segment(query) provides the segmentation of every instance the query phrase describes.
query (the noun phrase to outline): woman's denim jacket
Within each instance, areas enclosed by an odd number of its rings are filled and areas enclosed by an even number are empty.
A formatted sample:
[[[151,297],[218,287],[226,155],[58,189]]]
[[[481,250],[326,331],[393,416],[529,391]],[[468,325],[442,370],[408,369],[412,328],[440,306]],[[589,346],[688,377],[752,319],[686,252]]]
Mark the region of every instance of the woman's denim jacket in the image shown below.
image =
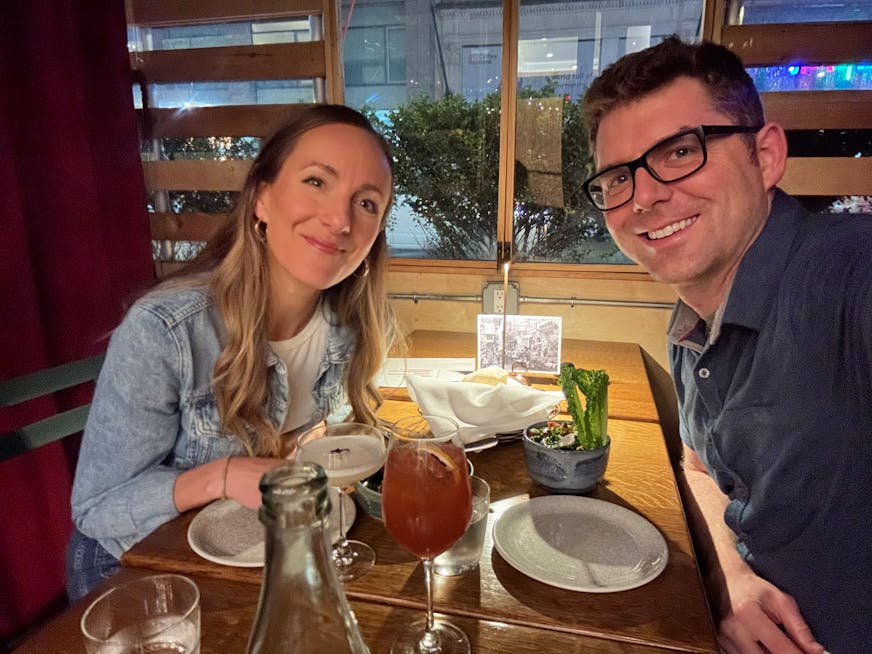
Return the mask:
[[[163,523],[178,515],[173,498],[174,482],[181,472],[244,449],[238,439],[222,430],[211,382],[214,365],[222,349],[224,325],[208,291],[200,288],[153,292],[135,303],[113,334],[96,388],[82,442],[72,495],[72,514],[76,527],[84,535],[95,539],[116,558]],[[325,417],[346,409],[343,376],[355,339],[348,328],[332,325],[313,395],[316,406]],[[289,403],[286,366],[270,349],[266,358],[270,396],[267,411],[274,425],[282,425]],[[328,310],[327,319],[331,325],[336,321]]]

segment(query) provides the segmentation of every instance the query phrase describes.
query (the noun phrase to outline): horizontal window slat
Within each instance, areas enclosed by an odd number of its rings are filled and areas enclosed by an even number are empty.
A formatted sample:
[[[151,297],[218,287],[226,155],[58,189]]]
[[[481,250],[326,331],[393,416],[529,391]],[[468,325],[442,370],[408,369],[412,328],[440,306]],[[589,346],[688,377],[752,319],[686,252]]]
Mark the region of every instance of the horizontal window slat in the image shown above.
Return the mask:
[[[786,65],[794,63],[810,65],[815,64],[832,64],[869,61],[872,57],[872,21],[855,21],[857,22],[764,24],[746,25],[724,25],[722,33],[722,43],[740,56],[746,67]]]
[[[852,158],[799,157],[788,159],[786,173],[779,186],[785,191],[794,195],[830,196],[859,195],[872,195],[872,158]]]
[[[297,114],[313,106],[312,104],[272,104],[270,105],[246,105],[203,107],[196,107],[183,110],[173,109],[159,109],[137,110],[141,134],[146,138],[179,138],[216,136],[239,137],[247,136],[256,137],[266,137],[272,134],[281,124]]]
[[[865,129],[872,128],[872,91],[822,91],[818,92],[797,91],[762,93],[761,95],[767,119],[777,122],[787,129]]]
[[[636,264],[568,264],[537,262],[528,263],[514,263],[511,268],[520,274],[529,273],[534,273],[540,276],[550,278],[569,278],[582,277],[590,279],[606,279],[619,278],[629,280],[651,281],[649,274]]]
[[[176,191],[237,191],[241,189],[253,160],[244,160],[214,161],[192,160],[162,161],[146,161],[142,162],[146,190],[151,191],[161,190]]]
[[[613,266],[589,265],[591,266],[565,266],[561,272],[546,272],[543,277],[557,277],[564,279],[610,280],[624,282],[652,282],[651,277],[637,266],[629,265],[612,270]],[[389,260],[389,270],[396,274],[413,272],[421,275],[432,274],[444,275],[449,274],[463,275],[478,270],[493,270],[494,266],[485,262],[449,261],[431,260],[416,260],[412,262],[395,258]],[[155,262],[155,273],[159,279],[184,267],[184,262]],[[537,274],[537,270],[531,268],[528,273]],[[651,301],[665,301],[657,296]],[[427,282],[428,288],[431,288],[431,282]],[[644,301],[648,296],[641,296]],[[603,266],[610,270],[602,270]]]
[[[152,240],[198,241],[208,241],[216,232],[222,226],[232,218],[230,213],[211,214],[190,212],[182,213],[156,213],[150,214],[151,230]]]
[[[326,74],[324,41],[307,42],[175,50],[134,52],[130,54],[130,65],[133,70],[140,71],[146,84],[201,81],[246,81],[324,78]]]
[[[612,279],[651,281],[650,276],[640,266],[633,264],[624,265],[610,264],[554,264],[539,262],[535,263],[513,263],[511,267],[512,274],[521,277],[532,274],[547,277],[561,278]],[[501,268],[497,268],[496,261],[390,258],[390,270],[397,273],[434,274],[466,274],[476,272],[492,275],[501,274]]]
[[[246,0],[245,4],[236,0],[185,0],[181,2],[157,2],[153,0],[128,0],[128,23],[153,26],[168,25],[193,24],[239,20],[278,18],[303,15],[318,15],[322,13],[322,0]]]

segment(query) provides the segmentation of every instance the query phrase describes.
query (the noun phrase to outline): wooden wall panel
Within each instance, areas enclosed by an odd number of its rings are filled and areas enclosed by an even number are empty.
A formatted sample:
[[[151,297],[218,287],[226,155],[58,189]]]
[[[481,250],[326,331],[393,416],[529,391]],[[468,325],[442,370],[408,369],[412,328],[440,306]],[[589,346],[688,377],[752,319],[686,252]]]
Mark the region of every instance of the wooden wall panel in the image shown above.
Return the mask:
[[[755,25],[723,25],[721,42],[739,55],[746,67],[785,65],[794,63],[811,64],[832,64],[868,61],[872,58],[872,21],[853,22],[765,24]]]
[[[631,264],[564,264],[542,262],[538,263],[512,263],[510,273],[513,277],[519,274],[527,276],[534,275],[538,277],[554,279],[618,279],[624,281],[646,281],[650,279],[649,275],[639,266]],[[397,272],[435,274],[452,276],[458,274],[479,273],[483,275],[502,275],[502,269],[493,261],[454,260],[446,261],[427,259],[401,259],[392,260],[391,269]]]
[[[153,240],[206,241],[211,238],[220,226],[231,219],[231,214],[179,213],[162,213],[158,212],[150,214],[151,236]]]
[[[182,138],[215,136],[230,137],[268,137],[281,124],[296,114],[312,106],[312,104],[272,104],[268,105],[251,105],[196,107],[188,109],[164,109],[136,110],[141,132],[144,138]]]
[[[173,161],[143,161],[143,168],[146,190],[173,190],[226,191],[241,190],[252,160],[216,161],[188,160],[177,160]]]
[[[854,158],[797,157],[789,158],[785,177],[779,185],[786,192],[794,195],[827,196],[856,195],[872,195],[872,158]]]
[[[861,91],[807,91],[762,93],[761,97],[767,119],[777,122],[787,129],[872,129],[872,91]]]
[[[564,337],[639,343],[663,368],[668,368],[665,331],[672,310],[628,307],[577,305],[573,308],[563,304],[535,304],[521,302],[519,312],[526,315],[557,315],[563,317]],[[553,297],[673,303],[676,296],[669,287],[647,278],[648,281],[608,279],[564,279],[557,288],[553,278],[526,275],[518,279],[521,297]],[[405,330],[424,329],[475,332],[477,316],[482,310],[481,302],[422,300],[416,301],[403,299],[391,301]],[[497,271],[460,274],[446,276],[392,270],[388,277],[388,293],[407,293],[461,295],[480,295],[485,282],[502,280]]]
[[[162,2],[154,0],[127,0],[128,22],[142,25],[159,26],[240,20],[279,18],[297,15],[319,14],[322,9],[322,0],[246,0],[243,7],[238,0],[186,0],[170,2]]]
[[[199,48],[179,50],[139,51],[130,54],[131,69],[139,71],[147,84],[198,81],[238,81],[300,79],[322,78],[326,76],[324,45],[321,41],[213,48]]]

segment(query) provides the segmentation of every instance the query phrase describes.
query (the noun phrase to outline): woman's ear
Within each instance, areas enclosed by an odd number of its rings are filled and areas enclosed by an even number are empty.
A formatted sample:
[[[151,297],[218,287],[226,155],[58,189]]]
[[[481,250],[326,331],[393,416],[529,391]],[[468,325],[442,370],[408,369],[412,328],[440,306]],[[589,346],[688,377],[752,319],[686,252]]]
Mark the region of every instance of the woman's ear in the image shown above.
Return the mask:
[[[765,124],[757,134],[756,139],[757,157],[766,191],[772,190],[781,180],[785,174],[788,147],[784,130],[778,123],[769,122]]]
[[[267,206],[268,202],[267,202],[269,186],[263,182],[260,182],[255,192],[254,209],[253,214],[257,222],[269,223],[269,212]]]

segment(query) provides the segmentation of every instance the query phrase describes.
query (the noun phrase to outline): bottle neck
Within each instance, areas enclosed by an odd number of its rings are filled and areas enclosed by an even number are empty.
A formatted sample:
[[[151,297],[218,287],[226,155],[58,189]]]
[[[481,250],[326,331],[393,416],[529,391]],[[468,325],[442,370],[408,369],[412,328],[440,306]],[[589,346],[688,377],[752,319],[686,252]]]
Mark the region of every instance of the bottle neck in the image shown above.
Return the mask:
[[[249,654],[268,654],[332,652],[368,653],[332,560],[327,524],[330,507],[325,476],[322,467],[314,466],[320,474],[302,482],[282,476],[265,475],[261,485],[264,503],[258,514],[266,529],[266,556],[260,600],[249,647]],[[313,467],[310,463],[284,467]]]

